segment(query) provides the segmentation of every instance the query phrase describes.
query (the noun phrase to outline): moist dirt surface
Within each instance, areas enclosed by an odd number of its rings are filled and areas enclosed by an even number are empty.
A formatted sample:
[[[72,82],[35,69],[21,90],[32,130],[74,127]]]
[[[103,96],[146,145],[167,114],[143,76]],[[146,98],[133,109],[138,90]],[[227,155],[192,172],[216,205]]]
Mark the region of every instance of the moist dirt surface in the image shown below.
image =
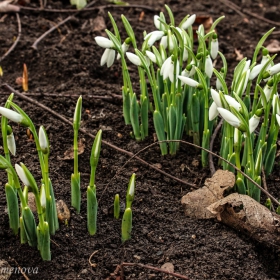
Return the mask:
[[[5,259],[15,270],[21,267],[25,275],[17,271],[13,273],[10,279],[120,279],[114,272],[119,264],[126,262],[147,265],[159,268],[167,262],[174,264],[174,272],[192,279],[280,279],[280,262],[278,249],[267,247],[242,234],[214,220],[198,220],[185,217],[180,200],[183,195],[202,186],[206,178],[210,176],[209,168],[202,168],[200,164],[200,152],[186,145],[181,145],[180,150],[176,156],[161,156],[157,144],[138,154],[146,162],[187,183],[183,184],[134,159],[121,169],[130,156],[103,143],[96,177],[97,195],[99,202],[97,232],[95,236],[90,236],[87,230],[86,207],[86,189],[89,182],[90,172],[89,158],[93,139],[81,132],[79,136],[84,142],[84,151],[79,157],[82,198],[81,213],[77,214],[70,205],[70,178],[73,171],[73,160],[64,160],[64,153],[72,147],[73,130],[71,125],[33,102],[28,102],[16,94],[13,101],[21,106],[37,126],[44,125],[48,133],[51,145],[50,162],[50,175],[57,200],[63,199],[70,209],[71,218],[68,224],[60,224],[60,229],[51,239],[52,261],[42,261],[38,250],[20,242],[19,236],[14,236],[9,227],[4,188],[7,179],[5,171],[0,172],[0,259]],[[280,40],[280,1],[238,1],[207,0],[189,1],[129,1],[131,7],[116,6],[105,1],[95,1],[92,10],[81,12],[55,30],[38,43],[36,51],[31,45],[45,32],[67,17],[75,13],[65,11],[73,8],[68,1],[55,1],[47,0],[46,11],[39,11],[39,2],[32,2],[24,7],[33,7],[37,10],[22,9],[19,14],[21,23],[21,37],[16,47],[1,63],[4,73],[1,79],[0,100],[2,107],[11,92],[2,84],[7,83],[16,90],[23,91],[15,80],[22,75],[23,62],[27,65],[29,74],[29,90],[26,96],[51,109],[68,120],[72,120],[78,95],[83,95],[82,128],[87,132],[95,135],[99,129],[103,129],[103,140],[124,150],[135,153],[154,142],[152,122],[149,131],[149,137],[140,143],[130,137],[131,128],[123,124],[121,95],[122,80],[119,62],[115,62],[111,68],[101,67],[99,61],[104,50],[95,44],[94,37],[105,35],[104,28],[112,29],[107,13],[111,12],[125,37],[120,14],[126,15],[141,43],[144,29],[148,32],[154,30],[153,16],[162,10],[168,18],[164,4],[170,5],[178,24],[186,14],[208,15],[215,19],[225,14],[225,18],[217,27],[221,52],[227,57],[229,82],[239,55],[251,58],[258,40],[269,29],[276,27],[275,35],[271,35],[265,45],[271,40]],[[133,204],[133,222],[132,239],[122,244],[121,239],[121,220],[114,219],[112,209],[115,194],[119,193],[124,203],[128,181],[134,171],[137,177],[135,200]],[[40,178],[38,158],[34,142],[27,137],[26,129],[11,122],[16,139],[17,155],[11,159],[15,163],[24,162],[38,182]],[[0,53],[1,57],[11,47],[18,35],[18,26],[16,13],[1,14],[0,31]],[[168,275],[138,266],[124,268],[125,279],[176,279]],[[277,158],[273,174],[267,180],[268,190],[278,199],[280,191],[279,182],[280,166]],[[137,90],[138,77],[136,73],[131,76]],[[102,99],[92,96],[109,97]],[[218,68],[222,61],[217,61]],[[218,150],[219,137],[216,141]],[[191,140],[184,136],[185,141]]]

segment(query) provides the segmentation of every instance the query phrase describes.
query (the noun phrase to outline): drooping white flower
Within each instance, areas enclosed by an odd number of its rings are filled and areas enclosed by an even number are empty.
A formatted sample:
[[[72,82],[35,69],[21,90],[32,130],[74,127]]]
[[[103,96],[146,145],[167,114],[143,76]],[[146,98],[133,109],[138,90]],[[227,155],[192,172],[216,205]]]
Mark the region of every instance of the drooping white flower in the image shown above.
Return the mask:
[[[266,96],[266,101],[269,101],[270,100],[273,88],[274,87],[267,85],[269,84],[266,84],[264,90],[265,98]]]
[[[221,90],[222,89],[222,85],[219,79],[217,77],[216,82],[216,88],[217,90]]]
[[[215,90],[211,88],[211,95],[213,99],[216,104],[217,107],[223,107],[222,104],[219,93]]]
[[[0,114],[1,114],[8,119],[14,122],[19,123],[24,123],[25,120],[23,116],[20,114],[10,109],[8,109],[4,107],[0,107]]]
[[[276,119],[279,126],[280,126],[280,115],[276,114]]]
[[[272,76],[280,72],[280,63],[274,65],[269,69],[267,70],[270,75],[271,76]]]
[[[240,111],[241,107],[240,103],[235,99],[231,96],[229,95],[224,95],[225,98],[228,104],[233,107],[238,111]]]
[[[161,38],[160,45],[162,45],[164,49],[166,49],[168,45],[168,43],[167,36],[164,36]]]
[[[272,104],[273,108],[273,112],[279,115],[280,115],[280,110],[279,97],[278,93],[277,93],[273,95],[273,99]]]
[[[7,142],[8,148],[12,155],[15,156],[16,152],[16,145],[14,136],[13,132],[8,135],[7,136]]]
[[[215,102],[212,102],[212,103],[209,109],[209,120],[211,121],[213,120],[218,116],[219,112],[217,109],[217,106]]]
[[[240,120],[232,113],[229,111],[223,108],[219,108],[219,106],[217,109],[225,121],[227,122],[234,127],[239,128],[241,124]]]
[[[147,34],[144,38],[145,40],[148,39],[148,42],[147,43],[150,48],[156,41],[161,39],[164,36],[164,32],[159,30],[155,30],[157,31],[153,31]]]
[[[109,39],[101,36],[96,36],[95,39],[96,43],[101,47],[108,49],[109,48],[113,48],[114,46],[113,42]]]
[[[213,65],[212,61],[209,54],[208,56],[207,54],[205,61],[205,72],[208,77],[211,78],[213,73]]]
[[[258,116],[254,114],[249,120],[249,129],[250,133],[254,132],[257,127],[258,126],[260,121],[260,117],[258,117]]]
[[[26,186],[30,187],[31,185],[23,169],[19,164],[15,164],[15,168],[18,175],[20,179],[24,184]]]
[[[43,126],[40,126],[39,131],[39,142],[41,149],[43,152],[48,150],[49,149],[49,145],[48,140],[47,138],[45,128],[44,130]]]
[[[259,64],[255,66],[254,66],[250,73],[249,78],[249,80],[252,80],[256,78],[260,72],[264,65],[263,64]]]
[[[102,67],[106,63],[108,68],[111,67],[114,62],[115,58],[115,50],[113,49],[105,49],[105,50],[101,58],[100,66],[101,65]]]
[[[194,87],[198,87],[199,83],[195,80],[188,77],[183,76],[179,75],[178,77],[183,83],[188,85],[189,86]]]
[[[41,206],[45,208],[46,206],[46,199],[45,186],[46,185],[42,184],[40,192],[40,198]]]
[[[177,80],[179,69],[179,63],[177,59],[176,64],[176,70],[174,66],[174,61],[172,61],[172,57],[171,56],[167,58],[162,65],[160,72],[160,73],[163,77],[164,80],[168,78],[169,76],[170,81],[173,82],[174,82],[174,73],[175,75]]]
[[[122,45],[122,52],[125,54],[129,48],[129,43],[128,45],[125,41]],[[121,56],[118,52],[117,56],[117,60],[118,60],[122,57]]]
[[[216,59],[216,58],[218,54],[219,46],[218,39],[216,39],[218,38],[214,39],[211,41],[211,45],[210,54],[213,60]]]
[[[150,51],[146,50],[146,52],[145,52],[147,56],[153,63],[157,63],[157,62],[155,54]]]
[[[155,27],[159,30],[161,29],[161,22],[159,21],[160,17],[157,15],[155,15],[154,18],[154,23]]]
[[[193,25],[193,22],[194,24],[196,18],[196,14],[191,15],[184,23],[183,23],[181,27],[185,30],[192,25]]]
[[[140,58],[136,55],[130,52],[126,52],[126,55],[129,60],[135,65],[137,66],[141,66],[142,64]]]

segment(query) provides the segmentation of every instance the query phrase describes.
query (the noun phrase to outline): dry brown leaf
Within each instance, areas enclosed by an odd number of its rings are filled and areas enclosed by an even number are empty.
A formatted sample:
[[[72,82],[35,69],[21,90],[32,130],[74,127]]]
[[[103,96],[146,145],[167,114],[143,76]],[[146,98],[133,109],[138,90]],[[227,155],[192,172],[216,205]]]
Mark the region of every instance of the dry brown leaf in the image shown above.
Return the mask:
[[[271,53],[275,53],[280,52],[280,42],[277,40],[271,40],[269,44],[266,47],[267,50]]]
[[[279,229],[280,221],[280,216],[272,212],[267,208],[259,203],[249,196],[234,193],[214,203],[208,207],[208,210],[217,217],[218,220],[230,226],[239,231],[241,231],[249,235],[259,241],[267,243],[271,245],[275,245],[280,246],[280,227]]]
[[[224,197],[224,192],[229,189],[233,188],[235,181],[235,177],[232,172],[221,170],[215,172],[212,178],[208,178],[205,182],[205,186],[199,189],[189,193],[184,196],[181,201],[183,205],[186,216],[193,217],[199,219],[206,219],[213,218],[216,216],[206,208],[211,204]]]
[[[94,31],[96,31],[105,32],[103,31],[107,28],[106,27],[105,21],[103,16],[98,16],[94,19],[93,23],[94,29]]]
[[[74,159],[73,146],[64,152],[64,156],[63,158],[59,157],[57,158],[60,160],[70,160]],[[78,141],[78,155],[79,155],[83,153],[84,153],[85,144],[85,140],[86,139],[82,138]]]
[[[174,266],[171,262],[167,262],[165,263],[161,266],[161,270],[162,269],[170,273],[174,273]]]
[[[20,11],[20,7],[19,7],[15,5],[9,4],[13,1],[6,0],[8,1],[4,1],[0,2],[0,12],[4,13],[11,12],[18,12]]]
[[[243,55],[239,50],[235,49],[236,59],[237,61],[241,61],[244,57]]]

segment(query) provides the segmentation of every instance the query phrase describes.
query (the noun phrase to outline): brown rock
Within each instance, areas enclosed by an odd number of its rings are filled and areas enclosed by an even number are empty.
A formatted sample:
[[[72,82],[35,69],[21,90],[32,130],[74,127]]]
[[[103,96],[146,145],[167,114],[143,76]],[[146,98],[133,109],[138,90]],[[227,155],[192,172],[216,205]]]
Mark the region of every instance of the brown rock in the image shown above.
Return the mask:
[[[57,213],[58,219],[62,222],[69,221],[70,219],[70,213],[69,209],[63,200],[58,200],[60,201],[57,201],[56,205],[57,209]]]

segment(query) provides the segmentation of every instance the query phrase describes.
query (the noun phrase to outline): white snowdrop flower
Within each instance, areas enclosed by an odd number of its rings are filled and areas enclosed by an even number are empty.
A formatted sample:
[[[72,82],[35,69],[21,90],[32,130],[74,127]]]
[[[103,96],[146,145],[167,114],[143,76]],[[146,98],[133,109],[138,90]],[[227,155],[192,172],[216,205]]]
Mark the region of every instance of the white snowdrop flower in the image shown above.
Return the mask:
[[[276,114],[276,119],[279,126],[280,126],[280,115]]]
[[[249,120],[249,128],[250,134],[255,131],[255,130],[259,124],[260,120],[260,116],[259,118],[258,116],[254,114]]]
[[[218,55],[218,51],[219,47],[218,39],[216,39],[218,38],[214,39],[211,41],[211,45],[210,54],[213,60],[216,59],[217,55]]]
[[[147,43],[150,48],[156,41],[161,39],[164,35],[164,32],[159,30],[157,30],[152,32],[151,32],[147,34],[144,38],[145,40],[148,39],[148,43]]]
[[[142,64],[140,58],[136,55],[130,52],[126,52],[126,55],[129,60],[135,65],[137,66],[141,66]]]
[[[219,112],[217,109],[217,106],[215,102],[212,102],[212,103],[209,109],[209,121],[212,121],[213,120],[218,116]]]
[[[106,48],[113,48],[114,46],[113,42],[109,39],[101,36],[96,36],[95,39],[96,43],[101,47]]]
[[[188,85],[189,86],[194,87],[198,87],[199,83],[195,80],[188,77],[183,76],[179,75],[178,77],[183,83]]]
[[[100,66],[101,65],[102,67],[106,63],[108,68],[111,67],[114,62],[115,58],[115,50],[107,48],[106,48],[101,58]]]
[[[49,144],[47,139],[46,132],[43,127],[44,126],[40,126],[39,131],[39,142],[41,149],[43,152],[48,150],[49,148]]]
[[[205,61],[205,72],[208,77],[211,78],[213,73],[213,66],[212,61],[209,54],[208,56],[207,54]]]
[[[185,48],[184,47],[183,54],[183,61],[187,61],[188,59],[188,50]]]
[[[174,47],[173,38],[175,38],[175,36],[174,35],[170,35],[169,37],[168,35],[168,43],[169,51],[173,51]]]
[[[224,95],[225,98],[228,104],[233,107],[238,111],[240,111],[241,107],[240,103],[233,98],[232,96],[228,95]]]
[[[240,120],[232,113],[229,111],[223,108],[219,108],[219,106],[217,109],[225,121],[227,122],[234,127],[239,128],[241,124]]]
[[[242,95],[244,93],[248,83],[250,73],[250,69],[249,69],[245,72],[244,72],[245,74],[243,88],[241,90],[240,95]],[[239,86],[238,87],[238,91],[237,89],[238,93],[240,88],[242,84],[242,83],[241,82]]]
[[[193,22],[194,24],[196,18],[196,14],[191,15],[184,23],[183,23],[181,27],[185,30],[192,25],[193,25]]]
[[[168,72],[172,64],[171,57],[171,56],[167,58],[163,63],[160,70],[160,74],[164,77],[162,78],[165,79],[168,77]]]
[[[14,122],[19,123],[24,123],[25,120],[23,116],[20,114],[10,109],[8,109],[4,107],[0,107],[0,114],[7,118],[8,119]]]
[[[269,69],[267,70],[270,75],[271,76],[272,76],[280,72],[280,63],[274,65]]]
[[[249,78],[249,80],[252,80],[256,78],[260,72],[264,65],[263,64],[259,64],[255,66],[254,66],[250,73]]]
[[[46,197],[45,190],[45,186],[46,185],[42,184],[40,192],[40,199],[41,205],[44,209],[46,206]]]
[[[160,30],[161,28],[161,22],[159,21],[160,17],[157,15],[155,15],[154,18],[154,24],[156,28]]]
[[[223,107],[222,104],[219,93],[215,90],[211,88],[211,94],[212,98],[216,104],[217,107]]]
[[[217,77],[216,82],[216,88],[217,90],[221,90],[222,89],[222,85],[219,79]]]
[[[16,145],[14,136],[13,132],[8,135],[7,136],[7,142],[8,148],[12,155],[15,156],[16,152]]]
[[[273,87],[268,85],[269,84],[266,84],[264,89],[264,93],[266,98],[266,101],[269,101],[271,97]]]
[[[154,55],[155,54],[150,51],[146,50],[146,54],[149,59],[154,63],[157,63],[156,56]]]
[[[160,45],[162,45],[164,49],[166,49],[168,45],[167,41],[168,42],[167,36],[164,36],[161,38]]]
[[[122,52],[125,54],[129,48],[129,43],[128,45],[125,41],[122,45]],[[118,60],[122,57],[121,56],[118,52],[117,56],[117,60]]]
[[[19,164],[15,164],[15,168],[18,175],[20,179],[24,184],[26,186],[30,187],[31,185],[23,169]]]
[[[244,73],[249,69],[251,62],[251,60],[247,60],[243,69],[243,73]]]

